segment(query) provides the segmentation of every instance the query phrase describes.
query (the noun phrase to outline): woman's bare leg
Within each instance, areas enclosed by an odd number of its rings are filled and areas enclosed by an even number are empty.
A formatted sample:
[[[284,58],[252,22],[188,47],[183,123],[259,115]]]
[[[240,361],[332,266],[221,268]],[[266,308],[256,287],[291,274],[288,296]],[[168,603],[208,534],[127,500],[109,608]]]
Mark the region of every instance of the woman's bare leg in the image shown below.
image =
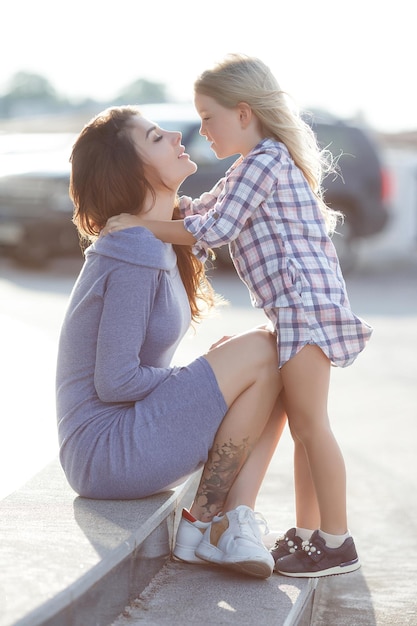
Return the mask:
[[[241,504],[243,504],[255,510],[256,501],[260,488],[283,431],[287,418],[282,401],[278,398],[270,417],[260,437],[254,447],[246,462],[238,474],[228,494],[224,507],[224,512],[234,509]]]
[[[276,338],[266,330],[257,329],[232,338],[209,352],[206,357],[212,368],[229,409],[218,430],[190,512],[202,522],[212,521],[213,516],[223,511],[229,493],[238,475],[254,449],[269,421],[281,389],[281,378],[277,363]],[[263,478],[266,468],[262,467],[259,471]],[[254,490],[259,478],[248,489]],[[235,491],[242,489],[240,483]],[[266,442],[262,441],[262,446],[266,447]]]

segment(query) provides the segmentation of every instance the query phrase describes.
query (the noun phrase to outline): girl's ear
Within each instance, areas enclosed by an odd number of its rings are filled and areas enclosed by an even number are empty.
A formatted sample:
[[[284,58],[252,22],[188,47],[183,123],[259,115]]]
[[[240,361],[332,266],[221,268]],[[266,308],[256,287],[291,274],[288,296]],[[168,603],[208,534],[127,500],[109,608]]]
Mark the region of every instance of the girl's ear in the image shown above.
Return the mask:
[[[237,106],[238,112],[239,114],[239,118],[242,128],[247,128],[251,121],[253,116],[253,113],[251,107],[245,102],[240,102]]]

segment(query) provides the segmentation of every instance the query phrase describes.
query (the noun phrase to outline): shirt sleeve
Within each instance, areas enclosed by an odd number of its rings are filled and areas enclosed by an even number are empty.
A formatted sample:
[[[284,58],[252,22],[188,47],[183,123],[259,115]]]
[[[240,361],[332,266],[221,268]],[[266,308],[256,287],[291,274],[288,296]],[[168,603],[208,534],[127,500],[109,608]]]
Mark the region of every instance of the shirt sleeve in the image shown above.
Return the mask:
[[[105,294],[96,347],[96,364],[94,381],[97,393],[103,402],[133,402],[141,400],[166,379],[172,372],[172,368],[160,368],[143,365],[140,358],[140,352],[146,336],[147,328],[159,282],[159,270],[127,264],[123,264],[110,273]]]
[[[196,215],[189,215],[184,218],[184,226],[195,238],[197,242],[194,246],[194,251],[197,256],[204,259],[207,248],[216,248],[229,243],[238,237],[242,229],[246,223],[270,194],[272,187],[277,182],[278,169],[276,161],[269,155],[264,153],[254,155],[241,163],[229,173],[225,180],[223,189],[216,201],[205,213]]]
[[[183,218],[189,215],[200,214],[204,214],[217,203],[218,197],[221,193],[224,187],[225,182],[225,178],[221,178],[214,186],[211,190],[202,194],[199,198],[193,199],[187,196],[181,196],[179,206],[181,217]]]

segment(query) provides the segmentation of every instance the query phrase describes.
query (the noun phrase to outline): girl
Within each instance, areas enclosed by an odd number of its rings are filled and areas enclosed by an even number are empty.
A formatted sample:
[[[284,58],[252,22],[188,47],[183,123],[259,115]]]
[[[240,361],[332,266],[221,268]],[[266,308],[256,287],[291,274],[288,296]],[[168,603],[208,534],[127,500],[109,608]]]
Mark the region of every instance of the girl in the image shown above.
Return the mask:
[[[258,577],[270,577],[275,562],[263,543],[253,510],[257,493],[285,422],[285,414],[277,400],[282,385],[276,357],[275,337],[266,329],[257,329],[228,340],[222,339],[203,356],[183,367],[171,366],[172,357],[191,320],[201,318],[198,301],[213,305],[213,294],[201,264],[187,247],[172,248],[141,228],[98,238],[109,217],[125,211],[143,215],[145,220],[172,220],[178,186],[197,169],[181,144],[181,133],[162,131],[131,106],[109,109],[92,120],[83,130],[73,146],[70,191],[75,207],[74,220],[79,232],[91,244],[85,252],[85,262],[72,292],[60,337],[57,372],[57,411],[61,463],[71,486],[83,497],[107,499],[141,498],[172,487],[201,467],[204,471],[190,512],[184,512],[178,531],[174,555],[186,561],[201,563],[202,559]]]
[[[209,249],[229,243],[232,260],[240,277],[248,287],[254,306],[263,308],[277,335],[278,357],[289,424],[294,441],[296,512],[296,526],[279,539],[272,551],[276,571],[289,576],[312,577],[354,571],[360,566],[354,542],[347,528],[345,467],[342,455],[331,429],[327,413],[330,366],[349,366],[364,348],[373,329],[352,313],[335,249],[328,235],[334,230],[338,215],[327,207],[322,199],[321,180],[329,168],[326,154],[320,151],[310,127],[290,108],[271,71],[258,59],[233,54],[212,70],[205,71],[195,82],[195,105],[201,119],[200,133],[207,138],[218,159],[237,154],[241,156],[212,191],[195,200],[181,198],[180,208],[185,220],[177,222],[141,222],[163,241],[181,244],[192,244],[197,255],[203,259]],[[109,221],[109,231],[138,223],[126,215]]]

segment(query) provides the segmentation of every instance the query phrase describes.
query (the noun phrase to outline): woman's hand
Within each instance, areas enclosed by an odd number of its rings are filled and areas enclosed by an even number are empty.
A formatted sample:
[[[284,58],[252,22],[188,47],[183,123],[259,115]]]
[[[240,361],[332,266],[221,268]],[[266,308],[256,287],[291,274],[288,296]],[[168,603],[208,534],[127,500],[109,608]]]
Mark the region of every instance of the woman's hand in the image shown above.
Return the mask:
[[[237,335],[233,335],[229,336],[224,336],[212,345],[210,347],[208,351],[209,352],[215,349],[229,340],[236,336]],[[255,327],[258,329],[266,331],[271,334],[271,335],[276,336],[276,332],[275,331],[270,323],[266,323],[268,324],[263,324]]]
[[[110,217],[107,221],[105,227],[101,230],[100,236],[102,236],[119,231],[125,229],[144,225],[142,221],[138,216],[127,213],[122,213],[122,214]]]
[[[224,343],[233,337],[234,336],[223,336],[222,338],[217,341],[217,342],[210,346],[209,351],[210,351],[216,348]]]
[[[267,331],[274,336],[276,336],[276,332],[271,323],[269,321],[268,323],[257,326],[256,328]]]

